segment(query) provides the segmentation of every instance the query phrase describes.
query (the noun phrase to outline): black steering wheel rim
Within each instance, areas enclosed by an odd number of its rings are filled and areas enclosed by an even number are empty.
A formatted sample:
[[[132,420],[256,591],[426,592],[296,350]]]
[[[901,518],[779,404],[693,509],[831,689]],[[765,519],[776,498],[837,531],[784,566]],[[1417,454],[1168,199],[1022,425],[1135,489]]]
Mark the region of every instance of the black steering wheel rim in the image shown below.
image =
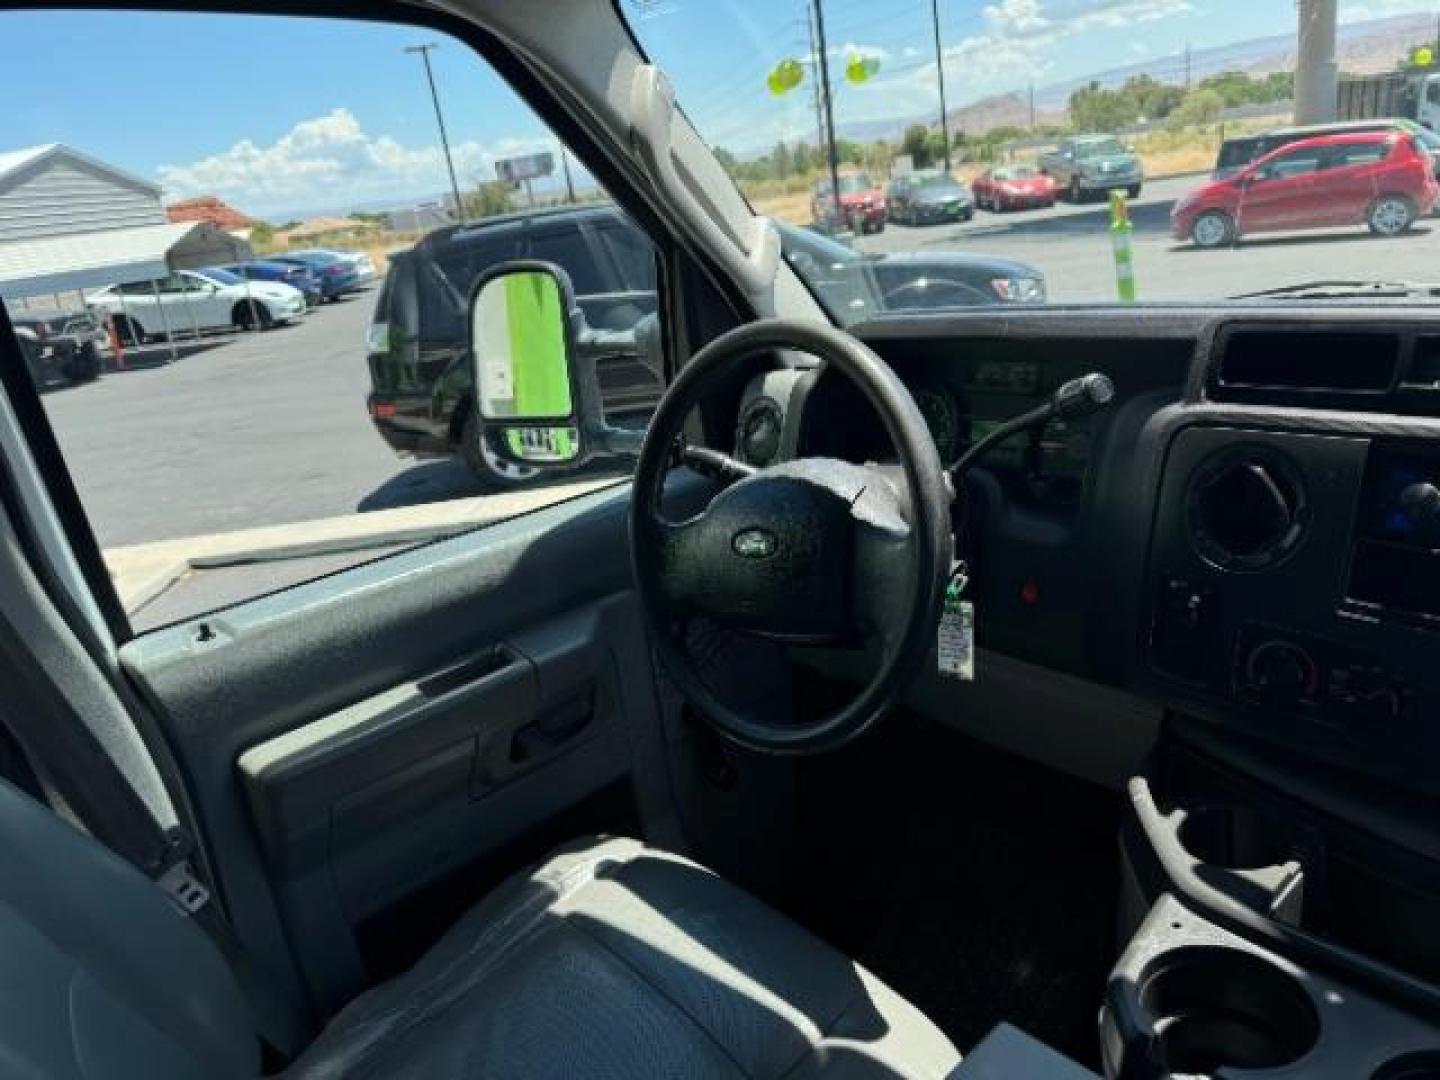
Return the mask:
[[[631,507],[631,556],[638,595],[665,671],[685,698],[722,734],[750,748],[777,753],[811,753],[838,747],[866,730],[906,687],[929,652],[952,559],[951,487],[926,423],[908,390],[884,361],[854,337],[825,324],[773,319],[749,323],[717,338],[696,354],[672,383],[651,420],[636,469]],[[669,527],[660,513],[660,499],[676,440],[690,411],[725,372],[753,354],[776,349],[796,349],[814,355],[856,383],[880,416],[899,455],[907,496],[902,514],[909,519],[904,544],[912,574],[889,604],[896,617],[879,628],[884,644],[879,668],[849,705],[820,720],[784,726],[759,721],[725,705],[705,683],[683,644],[672,631],[672,614],[658,550],[658,531]],[[873,484],[890,484],[878,471],[873,471]],[[833,463],[853,472],[862,467]],[[759,478],[781,470],[760,470]]]

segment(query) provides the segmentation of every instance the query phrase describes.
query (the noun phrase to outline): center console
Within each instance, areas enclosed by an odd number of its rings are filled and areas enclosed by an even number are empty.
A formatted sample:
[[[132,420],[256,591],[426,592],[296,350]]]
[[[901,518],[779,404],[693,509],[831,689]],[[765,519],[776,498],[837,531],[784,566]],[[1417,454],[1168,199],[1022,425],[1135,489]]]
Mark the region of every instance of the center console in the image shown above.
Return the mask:
[[[1144,772],[1130,781],[1132,815],[1123,835],[1122,939],[1130,939],[1107,988],[1102,1028],[1107,1075],[1129,1079],[1175,1075],[1334,1077],[1375,1080],[1440,1078],[1440,729],[1440,353],[1438,331],[1374,317],[1331,327],[1278,320],[1222,323],[1201,340],[1185,401],[1151,424],[1157,461],[1137,651],[1142,682],[1169,706],[1161,739]]]
[[[1349,985],[1320,975],[1213,923],[1167,895],[1157,901],[1114,969],[1107,986],[1101,1021],[1102,1054],[1107,1076],[1121,1080],[1154,1080],[1174,1076],[1298,1077],[1349,1080],[1429,1080],[1440,1077],[1440,1030]]]

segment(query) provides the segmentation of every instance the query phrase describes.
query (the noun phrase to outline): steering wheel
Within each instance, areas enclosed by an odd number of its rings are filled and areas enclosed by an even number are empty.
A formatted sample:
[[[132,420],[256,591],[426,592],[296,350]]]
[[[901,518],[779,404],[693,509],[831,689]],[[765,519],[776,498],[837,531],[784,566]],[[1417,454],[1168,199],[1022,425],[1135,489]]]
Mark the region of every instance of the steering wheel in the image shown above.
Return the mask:
[[[664,668],[685,698],[721,733],[750,748],[779,753],[817,752],[839,746],[866,730],[903,691],[929,651],[952,561],[951,488],[925,421],[909,392],[888,365],[856,338],[826,325],[766,319],[727,332],[698,352],[670,386],[651,421],[635,472],[630,524],[633,567],[639,596]],[[719,378],[753,353],[792,348],[812,354],[856,383],[879,414],[901,459],[899,470],[820,457],[797,459],[756,470],[706,448],[695,452],[736,480],[689,520],[668,521],[661,512],[661,495],[686,416]],[[746,715],[724,704],[700,675],[683,639],[683,626],[698,615],[731,630],[798,645],[843,646],[879,638],[879,666],[857,697],[831,716],[789,724]]]

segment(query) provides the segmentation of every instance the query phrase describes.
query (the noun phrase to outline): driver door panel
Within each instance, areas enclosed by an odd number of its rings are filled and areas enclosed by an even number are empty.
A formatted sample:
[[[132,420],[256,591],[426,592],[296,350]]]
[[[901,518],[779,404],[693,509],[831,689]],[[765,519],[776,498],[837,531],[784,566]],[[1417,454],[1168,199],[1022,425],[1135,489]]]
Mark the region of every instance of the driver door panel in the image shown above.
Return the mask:
[[[625,494],[611,490],[298,587],[280,598],[265,598],[138,639],[123,648],[121,661],[164,719],[213,843],[225,853],[216,880],[245,940],[268,943],[270,968],[283,969],[282,949],[292,954],[315,1005],[329,1013],[394,964],[366,943],[401,936],[400,953],[417,952],[445,927],[426,900],[441,895],[447,917],[469,905],[489,882],[453,883],[568,810],[591,801],[604,812],[583,822],[584,829],[645,830],[656,818],[664,771],[653,679],[642,623],[630,589]]]

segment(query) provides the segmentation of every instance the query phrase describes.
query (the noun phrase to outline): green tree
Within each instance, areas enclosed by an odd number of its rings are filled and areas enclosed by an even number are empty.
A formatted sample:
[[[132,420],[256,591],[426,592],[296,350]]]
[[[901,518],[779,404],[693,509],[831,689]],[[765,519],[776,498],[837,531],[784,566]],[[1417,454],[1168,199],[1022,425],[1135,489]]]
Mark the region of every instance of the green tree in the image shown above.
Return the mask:
[[[793,170],[793,164],[790,151],[786,143],[782,140],[777,143],[770,153],[771,175],[777,179],[783,179],[791,174]]]
[[[1121,93],[1104,88],[1097,82],[1093,81],[1072,93],[1068,103],[1070,119],[1075,128],[1080,131],[1108,131],[1116,129],[1137,118],[1138,110],[1133,101],[1127,100]]]
[[[1217,89],[1206,87],[1197,87],[1187,94],[1181,104],[1168,118],[1167,123],[1175,128],[1194,127],[1212,123],[1219,119],[1226,106],[1224,97]]]
[[[512,208],[512,191],[510,185],[502,181],[478,181],[471,190],[462,194],[465,217],[470,220],[481,219],[509,212]]]
[[[251,227],[249,240],[253,248],[257,250],[267,250],[274,244],[275,227],[269,223],[261,221]]]
[[[927,134],[926,145],[927,156],[932,165],[939,167],[943,166],[946,158],[946,147],[944,137],[940,131],[932,130]]]
[[[914,167],[918,169],[929,167],[930,161],[929,129],[927,125],[918,123],[906,127],[901,144],[901,153],[909,155]]]

